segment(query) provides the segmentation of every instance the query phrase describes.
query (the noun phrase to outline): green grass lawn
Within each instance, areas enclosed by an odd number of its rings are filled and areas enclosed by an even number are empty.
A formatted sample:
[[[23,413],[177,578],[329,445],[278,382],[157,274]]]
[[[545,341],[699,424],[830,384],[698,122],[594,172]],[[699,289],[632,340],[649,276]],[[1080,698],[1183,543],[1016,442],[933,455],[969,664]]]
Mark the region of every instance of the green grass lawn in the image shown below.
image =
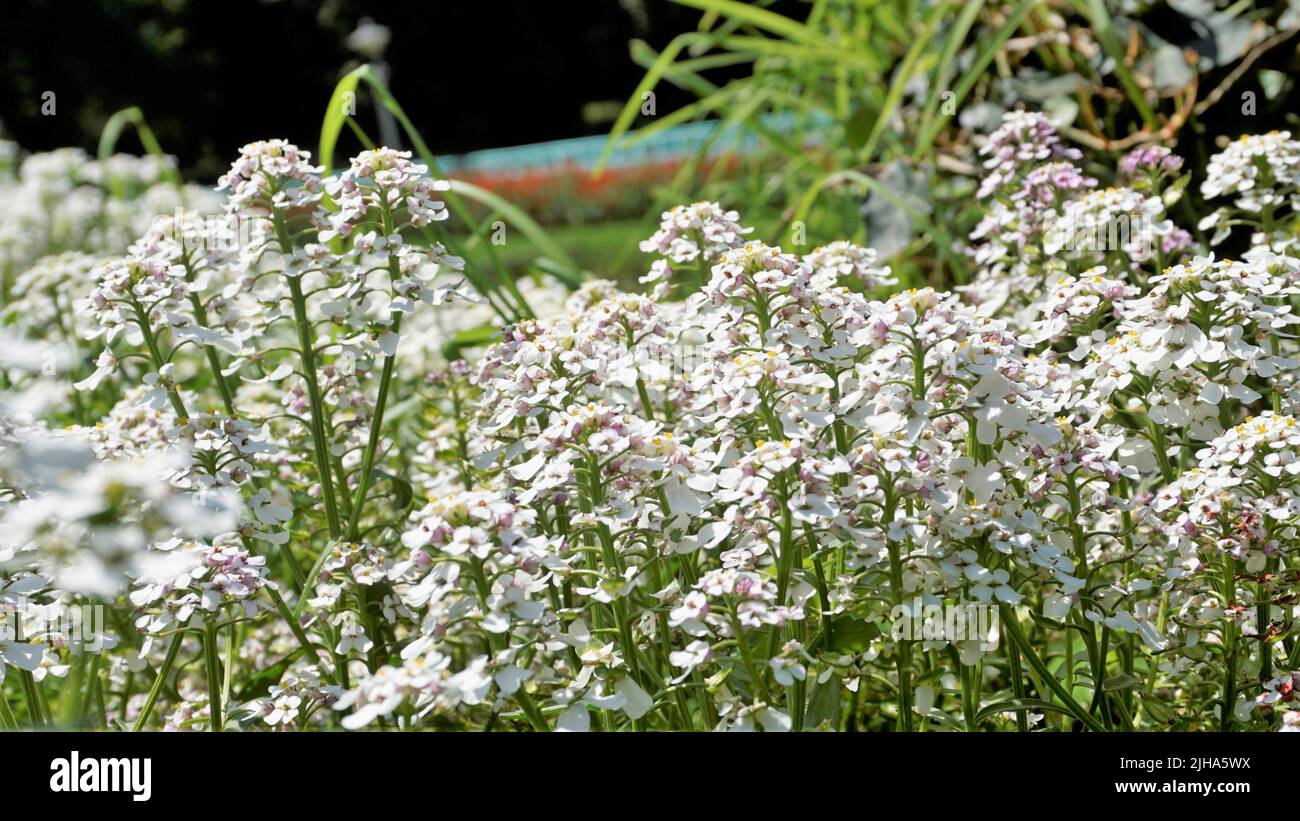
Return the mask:
[[[550,235],[583,268],[597,277],[616,280],[622,287],[632,289],[638,287],[637,279],[648,270],[649,260],[638,248],[638,243],[654,232],[655,221],[641,219],[572,226],[560,226],[549,229]],[[502,261],[512,272],[521,275],[531,271],[533,261],[541,252],[529,239],[519,232],[508,233],[504,245],[497,249]]]

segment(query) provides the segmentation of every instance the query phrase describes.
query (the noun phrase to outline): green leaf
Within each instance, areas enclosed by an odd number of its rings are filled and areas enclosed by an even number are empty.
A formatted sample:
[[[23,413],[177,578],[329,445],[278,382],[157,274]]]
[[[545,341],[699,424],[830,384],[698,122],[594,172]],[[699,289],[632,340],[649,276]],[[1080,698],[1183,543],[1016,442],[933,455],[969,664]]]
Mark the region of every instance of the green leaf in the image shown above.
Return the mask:
[[[1101,686],[1104,692],[1113,692],[1131,688],[1141,683],[1141,679],[1129,674],[1121,674],[1105,678]]]
[[[904,24],[899,10],[893,3],[885,2],[876,4],[874,19],[882,32],[896,41],[905,41],[911,36]]]
[[[674,0],[679,4],[727,16],[733,19],[764,29],[787,39],[820,47],[828,47],[827,41],[820,34],[800,23],[771,11],[731,0]]]
[[[656,64],[661,60],[661,54],[642,41],[634,40],[631,44],[629,50],[632,61],[648,72],[652,69],[661,70],[661,77],[674,85],[689,91],[701,97],[705,97],[719,90],[718,86],[700,76],[699,72],[733,63],[716,63],[718,55],[707,55],[703,57],[671,63],[656,69]],[[638,109],[642,102],[643,91],[638,91],[624,108]],[[689,35],[682,36],[695,43],[700,35]],[[747,59],[740,62],[752,62],[756,55],[747,55]],[[701,40],[708,45],[713,46],[712,40]],[[595,173],[600,171],[599,166]]]
[[[1274,100],[1278,98],[1289,79],[1287,74],[1269,69],[1262,69],[1257,72],[1257,78],[1267,99]]]
[[[582,280],[574,280],[570,268],[543,255],[533,261],[533,267],[542,272],[553,276],[572,290],[578,289]],[[584,271],[583,279],[588,275]]]
[[[653,123],[629,133],[624,137],[623,148],[629,148],[663,131],[705,115],[731,102],[738,93],[745,90],[745,86],[738,85],[721,90],[660,117]]]
[[[948,91],[955,68],[958,51],[984,4],[984,0],[967,0],[953,25],[943,49],[930,86],[928,98],[924,107],[922,118],[922,132],[926,129],[933,120],[944,92]]]
[[[1164,724],[1174,720],[1174,713],[1170,707],[1154,696],[1148,696],[1144,694],[1141,698],[1141,706],[1156,723]]]
[[[297,648],[287,656],[271,666],[254,672],[251,676],[244,680],[242,686],[233,696],[233,701],[242,702],[265,696],[268,688],[278,683],[291,662],[302,652],[301,648]]]
[[[659,55],[653,65],[649,68],[623,108],[610,131],[608,139],[593,169],[593,175],[598,175],[604,170],[618,140],[629,130],[643,103],[643,95],[652,91],[669,66],[688,44],[703,41],[711,44],[713,39],[696,33],[687,33],[675,37]]]
[[[1190,173],[1182,175],[1170,185],[1163,190],[1161,197],[1162,201],[1166,207],[1170,207],[1178,202],[1191,179],[1192,175]]]
[[[556,243],[544,229],[521,209],[498,195],[471,183],[459,180],[451,180],[451,191],[485,205],[498,214],[522,233],[544,254],[562,267],[556,270],[563,271],[562,281],[570,288],[577,288],[586,277],[585,273],[566,251]]]
[[[848,148],[856,152],[864,146],[879,115],[879,110],[873,106],[862,103],[849,119],[845,126],[845,142]]]
[[[890,87],[866,144],[859,152],[859,161],[863,163],[870,162],[874,157],[876,147],[886,125],[890,120],[901,101],[906,88],[915,73],[939,22],[947,13],[953,0],[942,0],[932,10],[924,25],[921,33],[915,39],[891,81]]]
[[[825,62],[864,69],[874,73],[883,70],[880,59],[870,51],[851,51],[837,48],[832,45],[820,46],[810,46],[762,37],[738,36],[723,39],[719,46],[736,51],[756,52],[765,56],[787,59],[791,66],[804,66],[811,63]]]
[[[500,329],[490,324],[485,324],[474,328],[456,333],[451,341],[444,345],[444,356],[450,360],[461,358],[462,351],[472,348],[484,347],[496,341],[500,336]]]
[[[967,727],[954,717],[936,708],[931,708],[925,715],[926,718],[939,724],[954,732],[967,732]]]
[[[346,94],[354,91],[360,81],[365,79],[378,102],[391,112],[414,147],[416,154],[434,177],[443,177],[435,157],[396,99],[367,64],[359,67],[344,77],[336,87],[322,127],[320,163],[329,171],[333,163],[333,153],[343,124],[351,121],[343,102]],[[497,303],[492,303],[494,309],[507,321],[532,316],[531,311],[513,278],[503,267],[490,242],[481,229],[475,228],[453,182],[452,190],[446,193],[448,209],[472,228],[475,237],[486,250],[494,271],[495,281],[485,280],[479,275],[466,274],[480,292],[489,297],[496,296],[499,302],[507,304],[510,310],[503,311]],[[547,252],[567,265],[571,262],[538,225],[519,209],[499,197],[489,195],[506,207],[495,209],[503,213],[508,210],[515,215],[516,227],[532,237],[539,248],[547,244],[559,253]],[[443,239],[454,254],[458,252],[459,244],[452,235],[444,231]],[[569,265],[572,279],[582,280],[582,272],[574,265]]]
[[[976,57],[953,89],[953,109],[957,110],[978,81],[1001,47],[1015,32],[1028,15],[1042,0],[1022,0],[1008,16],[1004,24],[990,37],[986,37]],[[925,156],[944,125],[953,115],[944,113],[924,127],[912,156],[918,158]]]
[[[405,510],[410,506],[414,495],[412,486],[406,479],[376,467],[372,472],[373,481],[386,480],[393,485],[394,491],[393,503],[400,510]]]
[[[845,614],[841,614],[831,618],[831,625],[833,636],[833,641],[828,648],[832,651],[839,653],[855,653],[864,651],[868,647],[870,642],[881,635],[881,630],[876,624]]]
[[[1148,129],[1154,131],[1159,127],[1156,117],[1146,100],[1144,93],[1127,65],[1125,49],[1116,35],[1113,22],[1104,0],[1070,0],[1070,4],[1083,16],[1087,18],[1098,41],[1113,63],[1115,72],[1129,99]]]
[[[805,718],[805,726],[815,728],[826,722],[831,729],[837,729],[839,722],[842,684],[838,675],[833,674],[824,682],[815,681],[812,686]]]
[[[345,75],[336,86],[328,103],[321,129],[319,141],[319,150],[317,161],[324,166],[324,174],[328,176],[332,172],[333,162],[333,154],[341,131],[349,117],[349,107],[346,103],[349,94],[354,104],[357,86],[362,78],[368,76],[369,65],[362,65]]]
[[[1011,698],[997,701],[982,708],[977,714],[976,718],[977,722],[998,714],[1007,712],[1049,711],[1070,714],[1069,710],[1049,702],[1035,699],[1017,699]]]
[[[123,132],[128,125],[133,127],[142,145],[148,154],[165,160],[170,158],[163,149],[144,119],[142,111],[137,107],[131,107],[117,112],[110,117],[103,128],[98,146],[97,157],[101,162],[111,157]],[[170,163],[165,166],[165,175],[169,181],[176,185],[180,185],[182,181],[178,172]]]

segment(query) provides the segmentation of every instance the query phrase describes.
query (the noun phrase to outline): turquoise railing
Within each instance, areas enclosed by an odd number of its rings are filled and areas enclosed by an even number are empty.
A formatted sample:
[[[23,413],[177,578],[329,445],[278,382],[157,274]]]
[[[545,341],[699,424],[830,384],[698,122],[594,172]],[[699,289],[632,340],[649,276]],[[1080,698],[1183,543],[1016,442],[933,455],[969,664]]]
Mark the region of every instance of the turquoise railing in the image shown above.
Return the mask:
[[[521,173],[565,167],[584,169],[592,169],[605,147],[607,136],[597,135],[509,147],[482,150],[437,158],[440,165],[447,173]],[[759,146],[760,138],[751,133],[731,125],[718,134],[720,124],[716,121],[702,121],[674,126],[627,145],[636,132],[631,132],[613,151],[607,164],[611,168],[637,167],[679,160],[695,154],[716,135],[716,139],[710,149],[710,154],[747,153]],[[794,120],[787,115],[769,115],[763,118],[765,127],[776,132],[789,132]]]

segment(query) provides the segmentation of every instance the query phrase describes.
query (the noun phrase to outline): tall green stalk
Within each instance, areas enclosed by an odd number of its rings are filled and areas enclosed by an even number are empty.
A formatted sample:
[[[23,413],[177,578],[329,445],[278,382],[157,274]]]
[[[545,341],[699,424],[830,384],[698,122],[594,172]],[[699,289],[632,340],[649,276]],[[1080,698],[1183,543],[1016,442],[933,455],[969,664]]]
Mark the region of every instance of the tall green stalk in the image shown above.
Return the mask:
[[[347,533],[348,541],[357,541],[367,493],[371,484],[375,458],[381,436],[384,417],[396,359],[396,350],[390,354],[385,354],[382,367],[379,386],[367,441],[364,451]],[[383,225],[385,237],[396,232],[390,206],[383,204]],[[398,258],[390,252],[387,262],[391,282],[395,283],[401,277]],[[402,312],[395,310],[391,313],[390,332],[395,335],[399,334],[402,320]]]
[[[133,732],[140,732],[148,721],[166,680],[170,674],[182,645],[186,629],[186,623],[177,627],[167,651],[165,658],[157,673],[154,681],[132,729]]]
[[[222,713],[222,691],[221,668],[218,649],[218,629],[214,613],[205,623],[203,637],[204,653],[210,714],[209,727],[212,732],[221,732],[224,728]]]
[[[331,540],[337,539],[342,533],[330,470],[329,447],[326,431],[324,406],[317,381],[317,369],[314,348],[314,335],[306,313],[306,301],[301,287],[300,276],[287,276],[292,301],[310,409],[314,465],[321,486]]]

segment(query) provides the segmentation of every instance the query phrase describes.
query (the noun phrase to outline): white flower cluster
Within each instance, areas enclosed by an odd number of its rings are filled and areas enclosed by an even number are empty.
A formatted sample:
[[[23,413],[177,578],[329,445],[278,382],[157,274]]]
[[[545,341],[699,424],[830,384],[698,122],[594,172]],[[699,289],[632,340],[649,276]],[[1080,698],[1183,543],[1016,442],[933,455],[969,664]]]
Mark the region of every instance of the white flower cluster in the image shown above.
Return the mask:
[[[410,553],[389,572],[418,632],[403,657],[478,647],[458,669],[494,679],[497,705],[535,728],[637,727],[802,729],[819,720],[808,694],[812,678],[857,693],[865,670],[879,665],[898,689],[892,721],[904,729],[935,717],[916,708],[927,653],[952,647],[958,674],[993,651],[968,636],[889,642],[875,629],[906,603],[980,602],[1015,622],[1028,610],[1044,624],[1081,637],[1087,652],[1072,675],[1096,683],[1128,664],[1180,679],[1180,687],[1229,701],[1219,721],[1268,722],[1239,680],[1289,662],[1277,638],[1290,622],[1282,600],[1296,511],[1288,483],[1300,468],[1290,451],[1298,353],[1291,332],[1298,260],[1260,248],[1241,262],[1194,255],[1172,265],[1186,238],[1144,256],[1132,242],[1077,256],[1041,255],[1010,272],[993,258],[971,301],[927,288],[871,299],[889,280],[870,252],[841,242],[801,257],[745,238],[742,229],[692,235],[686,214],[723,215],[721,208],[696,206],[667,213],[660,233],[643,247],[666,255],[655,271],[706,258],[709,279],[683,302],[614,293],[573,301],[562,316],[514,325],[457,387],[482,410],[424,481],[429,488],[465,487],[430,503],[403,536]],[[1169,153],[1149,150],[1124,165],[1135,187],[1087,193],[1052,131],[1036,118],[1010,120],[987,192],[1052,211],[1047,220],[1141,220],[1166,240],[1180,230],[1167,220],[1160,184],[1182,165]],[[440,686],[402,690],[394,667],[357,689],[362,723],[436,708],[464,717],[478,702],[440,699]],[[1156,721],[1123,695],[1100,695],[1088,706],[1047,687],[1072,722],[1096,729]],[[999,650],[1038,670],[1044,655],[1019,629],[1002,632]],[[652,350],[690,345],[700,350],[691,366],[665,374]],[[981,300],[996,284],[1015,300]],[[1014,289],[1013,278],[1054,285]]]
[[[982,220],[971,241],[979,276],[962,292],[899,285],[873,250],[840,240],[802,255],[753,239],[737,213],[707,201],[670,210],[643,249],[653,254],[647,294],[592,280],[566,297],[549,285],[518,285],[535,315],[497,328],[474,356],[460,335],[492,315],[466,286],[438,184],[407,152],[369,149],[329,179],[304,151],[280,140],[249,145],[224,178],[227,221],[249,223],[236,250],[211,241],[228,224],[181,211],[85,279],[80,256],[52,258],[23,280],[23,290],[81,282],[88,312],[81,339],[80,409],[39,421],[2,418],[0,581],[61,601],[69,591],[113,597],[126,586],[131,617],[105,681],[115,691],[103,719],[170,727],[608,730],[1012,729],[1300,729],[1293,715],[1300,448],[1299,258],[1292,255],[1286,135],[1214,157],[1207,195],[1235,196],[1224,223],[1268,226],[1239,261],[1198,249],[1166,213],[1188,181],[1176,154],[1146,146],[1121,160],[1115,188],[1096,185],[1042,115],[1015,113],[987,141]],[[0,646],[22,676],[67,665],[64,655]],[[1120,220],[1137,230],[1098,247],[1066,244]],[[233,705],[222,678],[259,675],[280,664]],[[977,625],[910,622],[973,607]],[[158,678],[144,695],[122,682],[148,669]],[[465,296],[453,311],[423,310]]]
[[[1278,253],[1294,249],[1297,208],[1300,204],[1300,143],[1284,131],[1258,135],[1245,135],[1211,158],[1200,192],[1208,199],[1232,197],[1232,208],[1220,208],[1200,221],[1201,230],[1215,229],[1211,244],[1216,245],[1227,239],[1233,227],[1244,224],[1252,229],[1251,243],[1256,246],[1266,245]]]

